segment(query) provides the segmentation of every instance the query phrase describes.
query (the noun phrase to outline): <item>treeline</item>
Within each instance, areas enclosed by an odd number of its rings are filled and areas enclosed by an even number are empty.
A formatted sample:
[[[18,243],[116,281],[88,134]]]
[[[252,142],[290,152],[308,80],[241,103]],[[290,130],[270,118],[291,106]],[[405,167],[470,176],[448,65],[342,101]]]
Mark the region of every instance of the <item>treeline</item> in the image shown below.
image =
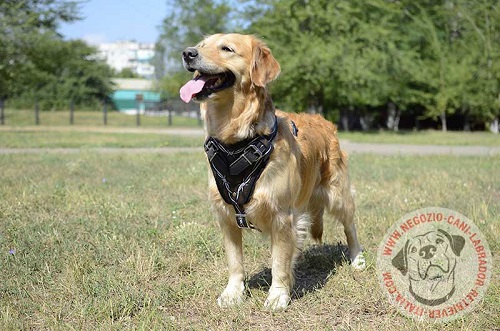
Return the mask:
[[[5,0],[0,2],[0,102],[6,101],[10,107],[32,107],[35,101],[41,109],[68,109],[71,101],[76,108],[100,109],[99,104],[109,97],[112,90],[110,79],[114,73],[106,64],[96,59],[97,50],[80,40],[65,41],[57,31],[58,25],[62,22],[71,22],[79,19],[77,2],[53,0]]]
[[[500,113],[500,3],[494,0],[427,0],[419,1],[399,0],[259,0],[231,2],[190,0],[186,1],[170,0],[173,9],[165,20],[162,37],[158,44],[177,52],[175,45],[189,46],[209,33],[235,30],[260,36],[269,44],[282,67],[282,74],[272,86],[273,97],[277,106],[288,110],[318,112],[339,123],[343,129],[362,128],[385,128],[397,130],[402,119],[406,119],[405,128],[418,127],[419,123],[447,130],[451,118],[464,129],[487,128],[497,132]],[[173,93],[185,76],[172,61],[180,55],[165,53],[172,64],[164,82],[164,89]],[[211,7],[209,12],[200,9]],[[175,23],[186,23],[180,26]]]
[[[338,123],[342,129],[437,127],[444,129],[489,129],[498,132],[500,112],[500,2],[496,0],[424,0],[420,1],[398,0],[166,0],[168,7],[157,44],[157,56],[154,61],[165,99],[177,98],[179,89],[189,77],[189,73],[182,69],[180,55],[182,48],[193,45],[208,34],[233,31],[256,34],[268,43],[282,67],[282,74],[271,87],[276,106],[286,110],[317,112]],[[96,58],[96,49],[79,40],[67,41],[57,32],[59,23],[80,20],[78,2],[59,0],[0,0],[0,102],[7,100],[9,106],[31,107],[36,100],[41,109],[67,109],[70,101],[78,108],[98,109],[103,100],[108,98],[112,90],[110,78],[116,75],[106,64]]]

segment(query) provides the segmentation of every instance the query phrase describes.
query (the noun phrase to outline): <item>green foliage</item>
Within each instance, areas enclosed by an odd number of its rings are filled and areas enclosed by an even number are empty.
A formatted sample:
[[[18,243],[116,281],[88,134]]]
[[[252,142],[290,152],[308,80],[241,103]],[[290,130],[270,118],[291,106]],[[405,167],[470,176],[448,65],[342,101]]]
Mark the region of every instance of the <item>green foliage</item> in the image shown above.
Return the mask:
[[[129,68],[124,68],[118,73],[114,75],[114,77],[119,78],[142,78],[141,76],[135,73]]]
[[[68,1],[44,0],[31,0],[27,1],[5,1],[0,4],[0,43],[2,47],[0,51],[0,99],[13,99],[10,105],[32,105],[36,99],[39,103],[42,109],[55,109],[66,108],[71,100],[78,106],[94,106],[111,92],[111,86],[109,79],[112,75],[111,68],[95,58],[96,49],[87,45],[82,41],[64,41],[56,30],[59,22],[70,22],[78,19],[77,10],[77,3]]]
[[[474,4],[464,1],[458,9],[460,14],[468,24],[467,39],[465,39],[465,45],[470,52],[468,59],[470,66],[473,70],[467,82],[464,86],[462,98],[462,107],[473,116],[484,118],[490,120],[500,117],[500,6],[497,2],[485,0],[481,0]]]
[[[264,38],[271,47],[282,66],[282,76],[273,86],[273,94],[278,105],[297,111],[323,112],[328,118],[339,118],[335,114],[340,110],[345,114],[354,111],[365,113],[377,113],[389,103],[396,105],[398,111],[406,111],[416,107],[425,109],[425,116],[434,118],[441,117],[444,130],[446,126],[446,115],[459,111],[478,123],[498,118],[500,110],[500,7],[497,1],[487,0],[471,3],[465,0],[419,1],[356,0],[318,1],[294,0],[260,0],[256,1],[239,1],[246,5],[247,18],[252,20],[247,30]]]
[[[36,52],[33,47],[39,36],[55,31],[59,21],[69,22],[77,19],[75,3],[66,3],[54,0],[46,0],[16,1],[8,0],[0,2],[0,43],[2,46],[0,49],[0,98],[5,98],[17,94],[23,90],[24,83],[19,81],[19,77],[28,72],[32,69],[33,65],[30,60],[29,53]]]

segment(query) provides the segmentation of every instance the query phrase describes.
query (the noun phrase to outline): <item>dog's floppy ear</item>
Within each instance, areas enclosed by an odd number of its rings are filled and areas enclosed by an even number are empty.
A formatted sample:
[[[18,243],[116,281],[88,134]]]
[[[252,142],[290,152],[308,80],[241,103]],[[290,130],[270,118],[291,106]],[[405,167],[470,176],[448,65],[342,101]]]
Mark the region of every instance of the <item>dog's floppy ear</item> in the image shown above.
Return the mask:
[[[280,71],[280,66],[276,59],[273,56],[270,49],[261,41],[255,38],[252,43],[253,51],[253,55],[250,74],[251,80],[254,85],[261,87],[265,87],[268,83],[272,81],[279,75]]]
[[[445,231],[441,229],[438,229],[438,231],[445,235],[450,243],[453,252],[456,256],[460,256],[460,254],[465,244],[465,238],[461,236],[457,235],[451,235]]]
[[[408,239],[405,245],[397,254],[392,260],[392,265],[401,272],[403,276],[405,276],[408,270],[407,253],[407,249],[409,244],[409,240]]]

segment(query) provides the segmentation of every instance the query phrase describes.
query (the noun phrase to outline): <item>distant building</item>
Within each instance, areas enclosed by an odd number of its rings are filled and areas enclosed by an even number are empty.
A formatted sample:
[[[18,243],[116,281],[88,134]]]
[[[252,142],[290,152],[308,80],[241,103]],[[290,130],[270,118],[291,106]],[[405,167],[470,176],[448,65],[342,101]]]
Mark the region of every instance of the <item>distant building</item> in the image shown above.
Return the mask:
[[[125,112],[135,112],[138,107],[142,113],[148,104],[160,102],[160,93],[154,90],[153,82],[151,80],[141,79],[112,79],[115,86],[113,94],[111,96],[117,110]],[[137,102],[138,96],[141,101]]]
[[[120,73],[123,69],[128,68],[133,72],[145,78],[150,79],[154,77],[154,67],[152,64],[152,60],[155,54],[155,46],[151,43],[139,43],[131,41],[119,41],[119,42],[99,44],[98,48],[99,52],[98,57],[104,60],[113,68]]]

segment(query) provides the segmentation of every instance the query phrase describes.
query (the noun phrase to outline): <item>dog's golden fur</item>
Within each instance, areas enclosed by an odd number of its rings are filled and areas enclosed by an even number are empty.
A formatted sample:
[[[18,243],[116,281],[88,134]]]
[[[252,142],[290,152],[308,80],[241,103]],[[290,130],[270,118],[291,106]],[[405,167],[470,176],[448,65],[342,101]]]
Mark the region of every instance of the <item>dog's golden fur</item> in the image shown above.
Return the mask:
[[[257,182],[252,199],[245,207],[247,217],[259,230],[270,235],[272,247],[272,282],[265,306],[271,309],[285,309],[289,303],[293,280],[293,266],[307,232],[317,241],[321,242],[323,230],[323,212],[331,214],[343,223],[353,265],[360,268],[364,267],[364,261],[354,225],[354,202],[348,175],[346,154],[340,149],[335,125],[318,115],[284,113],[275,109],[265,86],[280,74],[280,66],[264,43],[253,36],[233,34],[218,34],[207,37],[195,47],[197,51],[196,75],[202,72],[230,71],[237,77],[232,87],[212,94],[200,104],[207,134],[227,145],[259,135],[270,134],[276,113],[278,124],[278,131],[273,150],[268,164]],[[242,230],[236,225],[233,207],[225,203],[218,191],[214,178],[210,172],[209,177],[209,197],[222,229],[229,268],[229,283],[218,299],[218,304],[223,307],[234,305],[242,301],[245,295],[242,243]],[[296,138],[292,132],[292,119],[299,131]]]

